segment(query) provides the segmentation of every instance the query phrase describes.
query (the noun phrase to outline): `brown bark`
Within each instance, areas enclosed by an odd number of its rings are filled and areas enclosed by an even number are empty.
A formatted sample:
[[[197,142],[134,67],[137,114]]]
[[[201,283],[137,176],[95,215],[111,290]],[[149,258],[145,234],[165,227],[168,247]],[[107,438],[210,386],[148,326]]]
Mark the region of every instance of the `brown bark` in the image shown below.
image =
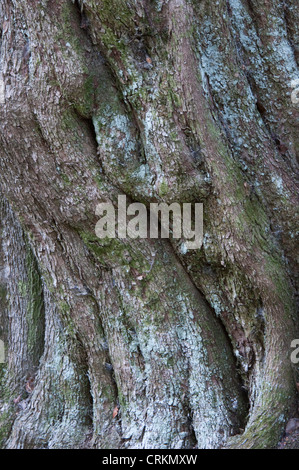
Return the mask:
[[[157,1],[135,0],[83,1],[57,0],[34,2],[4,0],[0,7],[1,34],[0,83],[1,220],[1,333],[7,347],[7,361],[1,372],[1,446],[11,448],[99,447],[104,448],[276,447],[296,403],[296,377],[290,359],[290,344],[298,335],[295,295],[297,285],[296,208],[297,198],[298,106],[291,101],[291,80],[298,78],[298,33],[295,2],[230,0],[217,2],[179,0]],[[204,203],[204,242],[201,250],[182,250],[182,240],[100,240],[95,236],[96,206],[99,201],[111,201],[116,205],[119,193],[148,206],[152,202]]]

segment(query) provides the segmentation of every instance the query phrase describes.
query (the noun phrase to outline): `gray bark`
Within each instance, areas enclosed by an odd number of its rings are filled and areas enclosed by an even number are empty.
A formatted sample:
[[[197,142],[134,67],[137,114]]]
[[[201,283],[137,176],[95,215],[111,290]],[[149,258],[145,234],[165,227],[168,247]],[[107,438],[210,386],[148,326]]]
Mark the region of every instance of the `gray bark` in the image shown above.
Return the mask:
[[[0,367],[0,440],[3,448],[164,448],[275,447],[296,405],[296,373],[290,361],[290,341],[299,337],[295,295],[298,282],[296,232],[298,226],[296,177],[298,150],[298,105],[291,100],[291,81],[298,78],[298,11],[295,0],[283,1],[228,0],[216,2],[188,0],[94,0],[44,0],[40,1],[2,0],[0,7],[1,46],[0,53],[0,157],[1,169],[0,332],[6,346],[6,363]],[[96,205],[103,200],[116,204],[119,193],[148,206],[152,202],[204,203],[204,242],[201,250],[182,250],[182,240],[150,239],[101,240],[95,236]]]

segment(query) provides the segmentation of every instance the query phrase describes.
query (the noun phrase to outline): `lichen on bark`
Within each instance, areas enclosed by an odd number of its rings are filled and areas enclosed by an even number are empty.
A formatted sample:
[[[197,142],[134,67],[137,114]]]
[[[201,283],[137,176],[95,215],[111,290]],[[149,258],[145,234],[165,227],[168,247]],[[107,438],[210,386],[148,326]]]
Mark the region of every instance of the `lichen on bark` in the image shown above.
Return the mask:
[[[25,0],[0,4],[1,43],[0,68],[4,100],[0,108],[5,127],[0,133],[1,175],[0,324],[9,360],[1,372],[1,447],[16,448],[162,448],[275,447],[296,402],[295,378],[289,356],[291,340],[298,336],[295,290],[297,286],[296,207],[297,130],[298,108],[291,100],[289,83],[298,73],[298,37],[295,2],[272,1],[268,8],[256,1],[234,0],[214,2],[189,0],[145,1],[42,0],[29,9]],[[202,250],[181,250],[182,240],[132,239],[99,240],[95,233],[97,203],[105,201],[116,205],[118,194],[126,194],[128,201],[150,202],[204,203],[204,238]]]

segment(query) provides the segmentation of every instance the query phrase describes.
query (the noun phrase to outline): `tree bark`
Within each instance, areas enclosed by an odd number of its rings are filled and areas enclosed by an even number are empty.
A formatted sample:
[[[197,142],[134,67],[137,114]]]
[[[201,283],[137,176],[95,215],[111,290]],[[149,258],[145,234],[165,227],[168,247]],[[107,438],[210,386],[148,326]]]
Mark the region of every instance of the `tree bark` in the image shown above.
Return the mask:
[[[298,283],[296,232],[297,225],[298,105],[291,98],[291,81],[299,78],[298,10],[295,1],[221,0],[217,2],[190,0],[40,0],[2,0],[0,7],[0,139],[1,169],[0,334],[6,348],[6,362],[0,366],[0,441],[3,448],[275,448],[296,406],[296,373],[290,359],[292,340],[299,337],[295,294]],[[116,205],[119,194],[125,194],[129,202],[204,203],[204,240],[201,250],[184,250],[181,239],[99,239],[95,233],[97,203],[107,201]]]

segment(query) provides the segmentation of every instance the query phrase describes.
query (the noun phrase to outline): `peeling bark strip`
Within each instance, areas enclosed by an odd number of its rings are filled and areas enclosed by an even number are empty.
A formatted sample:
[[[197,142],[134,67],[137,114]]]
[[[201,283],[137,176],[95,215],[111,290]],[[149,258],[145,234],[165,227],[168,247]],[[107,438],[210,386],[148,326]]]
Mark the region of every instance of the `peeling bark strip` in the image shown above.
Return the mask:
[[[0,445],[4,448],[267,448],[276,446],[296,404],[299,376],[291,361],[291,343],[298,335],[298,316],[295,306],[295,293],[298,286],[298,247],[296,243],[298,192],[298,104],[291,84],[298,80],[298,11],[295,0],[263,2],[252,0],[163,0],[148,2],[144,0],[44,0],[36,2],[2,0],[0,6],[0,212],[0,336],[6,347],[6,362],[0,365]],[[99,239],[95,234],[97,204],[104,200],[116,208],[119,194],[125,195],[130,204],[204,204],[205,213],[203,247],[199,250],[182,250],[182,239]]]

